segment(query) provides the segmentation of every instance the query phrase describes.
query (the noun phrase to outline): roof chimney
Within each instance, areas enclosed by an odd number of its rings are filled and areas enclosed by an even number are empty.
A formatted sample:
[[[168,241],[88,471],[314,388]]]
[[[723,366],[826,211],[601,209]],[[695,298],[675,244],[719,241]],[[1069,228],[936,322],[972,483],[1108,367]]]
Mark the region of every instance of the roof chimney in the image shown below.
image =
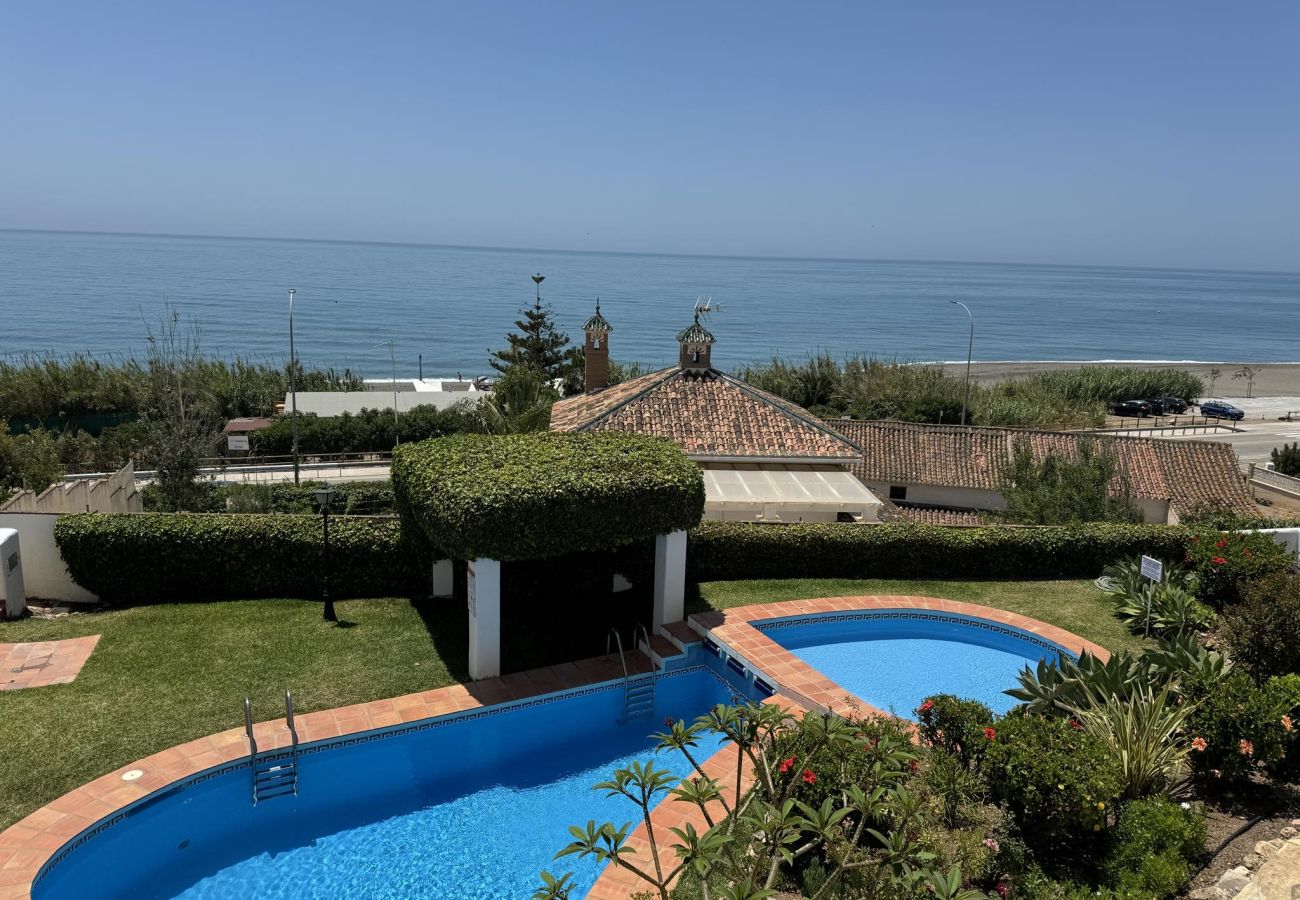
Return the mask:
[[[584,393],[592,393],[603,389],[608,386],[609,368],[608,334],[613,330],[611,324],[601,315],[599,299],[596,300],[595,314],[582,325],[585,336],[584,349]]]
[[[711,369],[711,347],[715,340],[714,336],[700,324],[700,314],[697,309],[692,325],[677,335],[680,347],[679,358],[679,365],[683,370],[701,372]]]

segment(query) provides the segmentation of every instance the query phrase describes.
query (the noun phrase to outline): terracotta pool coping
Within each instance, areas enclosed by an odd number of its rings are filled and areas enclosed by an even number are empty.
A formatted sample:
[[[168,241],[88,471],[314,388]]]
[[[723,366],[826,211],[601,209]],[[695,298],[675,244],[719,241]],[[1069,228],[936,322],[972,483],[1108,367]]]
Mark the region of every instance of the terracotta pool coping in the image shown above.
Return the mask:
[[[1068,631],[1025,616],[975,604],[929,597],[897,596],[852,596],[776,602],[694,614],[688,618],[696,633],[711,640],[780,692],[767,702],[777,702],[797,715],[805,709],[818,709],[844,715],[890,715],[862,700],[803,662],[755,627],[755,623],[792,616],[877,610],[910,609],[952,613],[985,619],[1029,632],[1077,654],[1086,650],[1104,660],[1110,657],[1109,651]],[[665,872],[677,864],[670,828],[692,824],[701,833],[709,827],[698,807],[667,797],[651,811],[651,821],[662,842],[657,853]],[[639,892],[647,892],[648,884],[629,871],[612,863],[607,865],[587,896],[588,900],[626,900]],[[701,765],[706,773],[734,791],[737,748],[727,744]],[[626,840],[638,852],[630,859],[639,866],[650,865],[649,843],[645,823],[640,823]],[[752,772],[741,770],[742,791],[753,784]]]
[[[238,727],[178,745],[116,769],[57,798],[0,833],[0,900],[30,900],[32,886],[42,866],[69,842],[100,821],[166,786],[221,764],[248,758],[248,745],[244,728]],[[398,697],[298,715],[296,721],[300,742],[304,744],[613,680],[624,674],[616,658],[598,657]],[[283,748],[289,745],[289,734],[282,718],[255,724],[254,733],[260,752]],[[650,671],[652,663],[637,650],[628,654],[629,666],[640,672]],[[124,781],[121,777],[134,769],[142,773],[136,780]],[[232,698],[231,719],[238,717],[237,699]]]

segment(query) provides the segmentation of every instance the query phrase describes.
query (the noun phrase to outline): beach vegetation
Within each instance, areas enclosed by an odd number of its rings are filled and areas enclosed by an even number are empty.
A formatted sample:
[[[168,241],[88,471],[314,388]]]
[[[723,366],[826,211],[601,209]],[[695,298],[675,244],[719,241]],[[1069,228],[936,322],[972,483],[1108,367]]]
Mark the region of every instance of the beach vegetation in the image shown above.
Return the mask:
[[[1300,442],[1294,442],[1290,444],[1284,444],[1279,448],[1273,448],[1270,457],[1276,471],[1284,475],[1295,477],[1300,475]]]
[[[744,366],[735,373],[741,379],[827,417],[847,416],[860,419],[887,419],[942,424],[959,422],[965,394],[965,379],[933,364],[911,363],[897,359],[853,356],[840,360],[825,352],[798,362],[774,356],[769,363]],[[972,383],[967,416],[967,424],[1010,427],[1085,427],[1103,424],[1108,402],[1151,396],[1174,396],[1189,400],[1199,396],[1204,386],[1197,377],[1181,369],[1108,366],[1082,366],[1076,369],[1054,370],[992,384]]]
[[[64,470],[59,451],[59,443],[56,436],[42,427],[16,435],[10,435],[0,419],[0,499],[11,490],[28,489],[38,493],[64,477]]]

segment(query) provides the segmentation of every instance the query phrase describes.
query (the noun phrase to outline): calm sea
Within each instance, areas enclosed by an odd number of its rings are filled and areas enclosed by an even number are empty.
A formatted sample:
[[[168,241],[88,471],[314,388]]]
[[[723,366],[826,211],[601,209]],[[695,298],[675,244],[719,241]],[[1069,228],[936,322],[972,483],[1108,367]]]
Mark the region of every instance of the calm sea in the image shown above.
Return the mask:
[[[547,275],[541,289],[563,329],[576,338],[597,297],[615,329],[610,345],[614,359],[655,365],[676,360],[675,333],[689,323],[696,297],[709,296],[722,307],[707,323],[717,337],[715,364],[728,369],[778,353],[798,357],[821,350],[923,360],[965,359],[968,318],[950,299],[968,303],[976,319],[976,360],[1107,360],[1298,361],[1300,351],[1300,274],[925,262],[856,261],[644,255],[327,242],[0,231],[0,353],[142,355],[147,332],[172,307],[201,328],[204,352],[281,363],[287,358],[287,287],[296,288],[295,341],[299,356],[310,366],[349,367],[373,378],[389,375],[391,339],[399,376],[415,375],[422,355],[425,375],[485,374],[488,351],[501,346],[520,307],[533,301],[533,272]]]

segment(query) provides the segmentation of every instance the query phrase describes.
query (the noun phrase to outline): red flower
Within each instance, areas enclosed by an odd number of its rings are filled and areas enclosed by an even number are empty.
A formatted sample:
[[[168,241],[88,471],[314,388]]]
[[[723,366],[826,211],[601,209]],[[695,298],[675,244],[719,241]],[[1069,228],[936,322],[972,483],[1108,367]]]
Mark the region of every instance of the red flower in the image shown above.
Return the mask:
[[[1227,546],[1228,541],[1225,537],[1215,543],[1215,547],[1221,549]]]
[[[789,771],[789,769],[793,767],[795,760],[793,756],[782,761],[779,767],[779,772],[783,774]]]
[[[1072,717],[1069,720],[1069,724],[1071,728],[1077,731],[1082,731],[1084,728],[1083,724],[1076,718]]]
[[[920,714],[928,711],[933,708],[934,704],[931,699],[927,699],[916,709]]]
[[[990,727],[985,727],[983,730],[984,735],[988,740],[992,741],[996,740],[996,732],[994,728]]]
[[[1000,897],[1004,898],[1008,896],[1009,890],[1008,885],[1004,882],[999,881],[995,887],[995,891]]]
[[[914,773],[918,770],[919,766],[917,759],[911,759],[909,762],[909,770]]]
[[[1244,557],[1248,558],[1252,558],[1253,555],[1249,549],[1244,549],[1243,552]]]
[[[1189,564],[1192,560],[1192,555],[1189,553],[1185,553],[1184,562]]]
[[[1227,560],[1221,556],[1213,556],[1211,562],[1215,565],[1221,565],[1226,564]]]
[[[804,782],[810,785],[815,783],[816,779],[815,773],[809,769],[804,769],[801,777]]]

